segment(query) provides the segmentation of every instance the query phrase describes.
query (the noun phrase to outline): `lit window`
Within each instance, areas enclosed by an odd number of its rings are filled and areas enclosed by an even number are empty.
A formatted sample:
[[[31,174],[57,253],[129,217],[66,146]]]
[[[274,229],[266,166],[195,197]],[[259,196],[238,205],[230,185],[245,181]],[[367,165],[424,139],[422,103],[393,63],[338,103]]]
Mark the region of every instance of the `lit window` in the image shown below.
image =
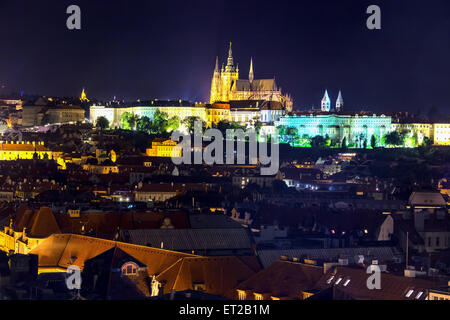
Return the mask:
[[[409,298],[411,296],[414,291],[415,290],[410,289],[406,294],[405,297]]]
[[[254,293],[255,299],[256,300],[263,300],[263,298],[262,294],[260,294]]]
[[[340,278],[336,281],[335,285],[338,285],[342,280],[342,278]]]
[[[330,284],[331,282],[334,278],[334,276],[333,276],[327,280],[327,284]]]
[[[345,286],[349,286],[347,285],[349,284],[351,280],[349,279],[345,281],[343,285]]]
[[[246,298],[246,292],[241,290],[238,290],[238,299],[241,300],[245,300]]]
[[[138,268],[137,264],[136,264],[132,262],[129,262],[122,265],[121,272],[122,270],[122,275],[136,275],[137,273]]]

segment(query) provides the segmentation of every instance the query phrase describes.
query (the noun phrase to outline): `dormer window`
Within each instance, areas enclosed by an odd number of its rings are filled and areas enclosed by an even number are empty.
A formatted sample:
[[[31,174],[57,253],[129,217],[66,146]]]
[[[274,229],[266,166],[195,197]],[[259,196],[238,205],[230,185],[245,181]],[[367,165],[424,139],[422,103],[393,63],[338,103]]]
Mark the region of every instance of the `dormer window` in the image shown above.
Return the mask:
[[[121,271],[122,275],[128,276],[133,275],[137,275],[138,268],[139,268],[137,264],[133,262],[128,262],[123,265],[122,266]]]
[[[237,290],[238,294],[238,299],[241,300],[246,300],[246,292],[243,290]]]
[[[264,300],[263,297],[263,295],[258,293],[254,293],[255,300]]]
[[[204,283],[200,282],[194,282],[193,285],[193,290],[198,291],[205,291],[206,289],[206,287]]]

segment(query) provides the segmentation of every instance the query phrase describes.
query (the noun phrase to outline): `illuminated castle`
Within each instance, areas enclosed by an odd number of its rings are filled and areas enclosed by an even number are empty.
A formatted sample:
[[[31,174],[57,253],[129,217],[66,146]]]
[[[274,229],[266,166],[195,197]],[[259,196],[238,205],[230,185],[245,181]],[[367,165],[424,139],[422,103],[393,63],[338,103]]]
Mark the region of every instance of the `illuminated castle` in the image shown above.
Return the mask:
[[[212,80],[211,85],[210,103],[219,102],[217,101],[223,102],[247,100],[259,100],[280,102],[287,111],[292,111],[293,100],[289,95],[283,95],[281,88],[278,87],[274,79],[262,79],[260,80],[254,79],[253,60],[252,58],[251,60],[248,80],[243,79],[239,79],[239,67],[234,65],[234,60],[232,54],[231,42],[228,55],[227,65],[219,70],[219,61],[216,57],[216,63]]]

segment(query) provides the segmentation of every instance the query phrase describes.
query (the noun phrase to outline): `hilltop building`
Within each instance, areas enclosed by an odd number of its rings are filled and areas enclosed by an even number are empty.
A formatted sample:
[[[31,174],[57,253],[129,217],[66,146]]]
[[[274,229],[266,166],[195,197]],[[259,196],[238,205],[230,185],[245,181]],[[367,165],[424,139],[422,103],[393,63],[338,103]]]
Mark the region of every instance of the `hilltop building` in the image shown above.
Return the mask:
[[[31,142],[17,141],[17,143],[12,142],[0,141],[0,160],[7,161],[22,159],[52,159],[52,151],[46,148],[42,141],[38,142]]]
[[[219,60],[217,56],[216,63],[211,83],[210,103],[219,102],[227,102],[235,100],[254,100],[275,101],[280,102],[287,111],[292,111],[293,103],[292,99],[290,95],[283,95],[281,88],[277,86],[275,79],[254,79],[254,74],[253,59],[251,59],[248,79],[239,79],[239,66],[235,66],[232,51],[231,42],[228,54],[227,64],[219,69]]]

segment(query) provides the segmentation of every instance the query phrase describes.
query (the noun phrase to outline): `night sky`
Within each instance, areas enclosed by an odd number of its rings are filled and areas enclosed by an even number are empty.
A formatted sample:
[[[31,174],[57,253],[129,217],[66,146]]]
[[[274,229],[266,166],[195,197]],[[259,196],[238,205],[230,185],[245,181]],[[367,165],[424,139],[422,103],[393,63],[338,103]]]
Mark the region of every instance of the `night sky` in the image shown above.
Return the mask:
[[[185,99],[193,101],[207,101],[216,56],[225,63],[229,43],[232,40],[235,63],[239,64],[241,77],[247,79],[250,57],[254,57],[255,78],[275,78],[284,91],[292,94],[295,107],[318,106],[326,87],[334,104],[340,88],[347,107],[354,110],[394,111],[399,110],[427,113],[430,106],[437,106],[444,113],[448,113],[450,101],[450,0],[417,1],[409,0],[360,0],[257,1],[249,0],[156,0],[138,1],[107,0],[10,1],[0,0],[0,84],[6,86],[0,93],[18,92],[62,96],[78,96],[84,86],[89,97],[112,99],[115,95],[119,99]],[[66,8],[72,4],[80,5],[82,13],[82,31],[71,31],[66,28]],[[372,4],[380,5],[382,12],[382,30],[374,31],[366,29],[366,8]]]

